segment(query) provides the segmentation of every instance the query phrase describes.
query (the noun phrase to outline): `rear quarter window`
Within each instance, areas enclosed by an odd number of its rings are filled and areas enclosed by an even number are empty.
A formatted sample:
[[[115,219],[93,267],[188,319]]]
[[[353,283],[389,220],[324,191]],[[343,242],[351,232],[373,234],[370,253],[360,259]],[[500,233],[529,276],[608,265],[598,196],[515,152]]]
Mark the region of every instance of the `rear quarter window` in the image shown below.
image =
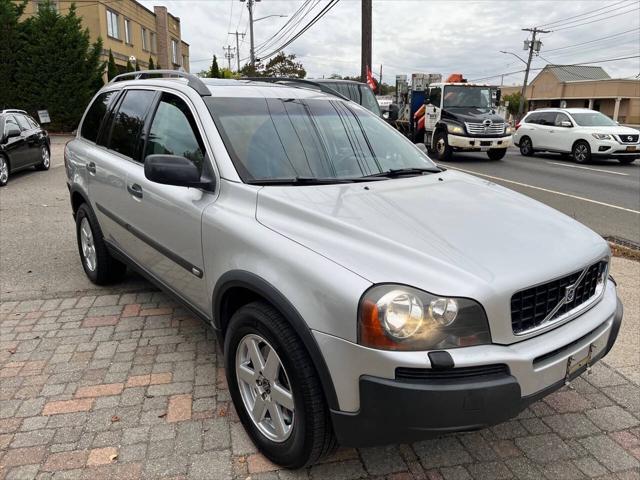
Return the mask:
[[[111,101],[115,98],[116,91],[108,91],[97,96],[87,112],[81,128],[81,136],[89,141],[96,142],[102,121],[109,106]]]

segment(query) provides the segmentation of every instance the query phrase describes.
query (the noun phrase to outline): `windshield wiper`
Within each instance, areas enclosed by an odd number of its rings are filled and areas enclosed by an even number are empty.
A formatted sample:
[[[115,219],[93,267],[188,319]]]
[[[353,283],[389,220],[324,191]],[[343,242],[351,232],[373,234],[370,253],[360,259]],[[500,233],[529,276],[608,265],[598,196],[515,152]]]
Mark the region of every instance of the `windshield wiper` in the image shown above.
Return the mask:
[[[324,185],[329,184],[350,183],[354,180],[344,178],[322,177],[312,177],[296,176],[298,177],[282,178],[269,178],[248,180],[246,183],[254,185]]]
[[[421,175],[427,173],[440,173],[442,170],[438,168],[430,168],[410,167],[412,168],[390,169],[390,170],[368,175],[361,178],[366,178],[385,177],[392,178],[401,176],[406,175]]]

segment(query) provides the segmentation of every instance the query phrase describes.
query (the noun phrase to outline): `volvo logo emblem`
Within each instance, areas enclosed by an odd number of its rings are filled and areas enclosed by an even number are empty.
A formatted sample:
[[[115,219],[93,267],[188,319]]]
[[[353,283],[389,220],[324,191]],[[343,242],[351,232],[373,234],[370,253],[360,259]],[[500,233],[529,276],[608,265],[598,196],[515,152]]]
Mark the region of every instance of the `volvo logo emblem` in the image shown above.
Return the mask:
[[[573,301],[575,297],[576,286],[575,284],[573,285],[567,286],[565,289],[565,303],[569,303]]]

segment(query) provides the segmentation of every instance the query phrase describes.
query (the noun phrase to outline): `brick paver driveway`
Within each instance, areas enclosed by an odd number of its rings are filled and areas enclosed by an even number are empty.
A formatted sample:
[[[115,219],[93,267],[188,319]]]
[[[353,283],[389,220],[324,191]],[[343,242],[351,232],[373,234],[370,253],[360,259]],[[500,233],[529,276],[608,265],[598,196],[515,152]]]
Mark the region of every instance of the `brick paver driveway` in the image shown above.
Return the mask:
[[[639,479],[640,439],[640,393],[638,369],[638,265],[615,258],[614,265],[627,309],[623,333],[611,356],[573,384],[524,411],[517,419],[479,432],[452,435],[413,444],[355,450],[341,449],[325,463],[297,472],[279,471],[259,454],[245,434],[231,405],[212,331],[157,292],[73,297],[3,302],[0,307],[0,478],[13,479],[50,478],[125,479],[148,478],[258,479],[297,478],[328,479],[371,478],[403,479],[531,478],[568,479],[590,477]]]

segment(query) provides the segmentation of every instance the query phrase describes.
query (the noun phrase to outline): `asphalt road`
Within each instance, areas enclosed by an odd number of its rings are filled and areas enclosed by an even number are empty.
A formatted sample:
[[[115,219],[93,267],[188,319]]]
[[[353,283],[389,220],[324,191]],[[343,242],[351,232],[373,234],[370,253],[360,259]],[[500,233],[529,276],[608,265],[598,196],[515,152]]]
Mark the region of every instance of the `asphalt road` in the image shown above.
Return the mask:
[[[457,153],[450,162],[441,162],[443,166],[479,176],[529,196],[571,216],[604,236],[614,235],[640,244],[640,159],[629,165],[623,165],[615,160],[602,160],[586,165],[579,165],[570,160],[559,155],[549,154],[538,154],[533,157],[523,157],[514,146],[502,161],[490,161],[484,153]]]
[[[52,166],[48,172],[24,171],[12,176],[7,186],[0,189],[0,301],[32,298],[44,298],[62,293],[89,292],[95,289],[85,276],[80,263],[66,185],[63,159],[64,137],[53,137]],[[571,162],[552,155],[529,158],[521,157],[514,148],[503,161],[490,161],[483,153],[459,155],[445,166],[477,174],[537,199],[573,216],[603,235],[617,235],[640,243],[640,161],[624,167],[613,160],[579,168]],[[149,284],[132,273],[125,282],[118,285],[118,292],[149,289]]]

